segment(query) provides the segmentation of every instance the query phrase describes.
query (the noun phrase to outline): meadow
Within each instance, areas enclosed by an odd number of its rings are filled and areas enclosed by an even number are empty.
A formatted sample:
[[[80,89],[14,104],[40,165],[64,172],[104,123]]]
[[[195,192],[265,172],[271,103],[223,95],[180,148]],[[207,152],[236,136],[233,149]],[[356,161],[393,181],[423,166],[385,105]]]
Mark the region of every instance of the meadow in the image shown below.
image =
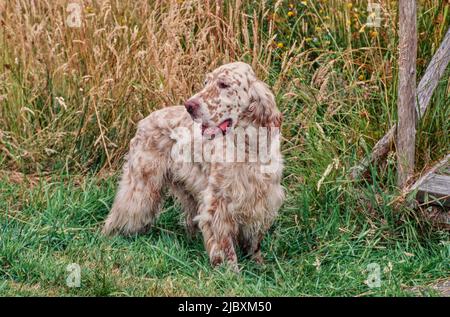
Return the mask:
[[[429,285],[449,280],[450,233],[426,219],[426,206],[413,209],[400,202],[396,179],[396,158],[394,147],[380,166],[371,166],[364,178],[355,181],[349,177],[350,168],[360,160],[396,121],[398,37],[397,33],[398,1],[381,0],[380,26],[366,26],[372,18],[367,0],[341,1],[336,0],[296,1],[104,0],[63,1],[27,0],[1,0],[0,9],[0,296],[269,296],[372,296],[441,295]],[[261,245],[266,263],[261,266],[242,258],[241,274],[230,273],[225,267],[211,268],[200,237],[188,238],[182,225],[178,205],[169,199],[159,220],[147,235],[107,238],[100,234],[100,229],[112,203],[121,166],[137,123],[155,109],[180,104],[201,87],[206,73],[222,64],[238,60],[248,62],[273,89],[279,108],[283,113],[282,144],[285,166],[283,182],[287,195],[279,217]],[[450,68],[434,92],[429,109],[417,126],[416,175],[450,152]],[[443,0],[420,0],[418,8],[418,76],[419,80],[450,25],[450,2]],[[78,288],[67,285],[68,265],[75,263],[81,268],[81,283]]]

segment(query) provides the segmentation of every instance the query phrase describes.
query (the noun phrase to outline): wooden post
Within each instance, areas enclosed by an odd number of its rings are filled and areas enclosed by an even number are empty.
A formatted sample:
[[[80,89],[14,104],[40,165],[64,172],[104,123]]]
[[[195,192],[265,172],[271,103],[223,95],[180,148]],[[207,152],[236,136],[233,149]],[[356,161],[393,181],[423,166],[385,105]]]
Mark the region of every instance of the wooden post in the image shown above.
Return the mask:
[[[414,168],[415,144],[416,122],[416,70],[417,48],[416,6],[416,0],[399,0],[399,72],[398,95],[398,116],[397,139],[397,156],[398,164],[397,183],[400,188],[404,187],[409,179],[413,176]]]
[[[419,119],[423,116],[429,104],[434,91],[445,72],[446,69],[450,62],[450,28],[449,28],[440,46],[431,60],[426,70],[424,75],[418,85],[417,92],[418,111],[417,115]],[[370,156],[364,157],[359,163],[351,169],[351,177],[356,180],[367,170],[370,164],[377,163],[384,157],[385,157],[396,137],[397,131],[397,126],[395,123],[389,130],[375,145]]]

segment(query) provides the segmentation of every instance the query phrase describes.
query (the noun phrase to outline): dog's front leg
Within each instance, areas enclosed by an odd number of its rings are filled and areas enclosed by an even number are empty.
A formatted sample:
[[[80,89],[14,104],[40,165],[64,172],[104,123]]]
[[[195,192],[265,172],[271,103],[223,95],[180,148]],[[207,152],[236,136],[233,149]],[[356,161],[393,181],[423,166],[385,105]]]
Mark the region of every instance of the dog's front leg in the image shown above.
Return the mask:
[[[236,239],[237,227],[229,213],[224,198],[211,196],[210,196],[200,208],[199,215],[195,218],[203,235],[205,247],[210,259],[210,261],[213,266],[217,266],[225,262],[235,271],[239,271],[237,261],[237,257],[234,245]]]
[[[242,226],[238,235],[239,239],[239,243],[240,247],[244,254],[252,259],[259,264],[263,264],[264,262],[261,252],[261,242],[263,238],[263,233],[251,226]]]

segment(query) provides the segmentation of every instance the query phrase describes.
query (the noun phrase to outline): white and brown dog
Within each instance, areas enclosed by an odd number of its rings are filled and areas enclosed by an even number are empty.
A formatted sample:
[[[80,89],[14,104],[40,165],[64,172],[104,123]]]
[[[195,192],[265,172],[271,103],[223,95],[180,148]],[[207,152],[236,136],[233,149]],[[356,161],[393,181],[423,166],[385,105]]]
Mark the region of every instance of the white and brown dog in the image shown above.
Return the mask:
[[[199,227],[204,239],[204,243],[212,264],[217,265],[225,262],[237,269],[236,245],[258,262],[262,261],[260,249],[260,242],[276,216],[284,198],[284,193],[281,183],[283,164],[278,145],[281,114],[275,104],[274,96],[266,84],[258,80],[250,65],[240,62],[236,62],[221,66],[206,76],[204,88],[180,106],[167,107],[152,113],[139,123],[136,135],[132,140],[115,200],[103,229],[104,234],[129,234],[145,232],[153,222],[158,214],[163,200],[164,189],[168,188],[181,204],[186,216],[187,229],[192,233]],[[180,134],[194,145],[194,151],[182,160],[175,158],[173,149],[180,141]],[[212,153],[214,158],[226,148],[232,159],[203,159],[205,148]],[[267,143],[271,144],[269,151],[250,145]],[[242,154],[238,160],[234,154],[243,149]],[[267,159],[251,159],[264,154]],[[271,168],[264,170],[268,160]],[[192,149],[190,142],[187,150]]]

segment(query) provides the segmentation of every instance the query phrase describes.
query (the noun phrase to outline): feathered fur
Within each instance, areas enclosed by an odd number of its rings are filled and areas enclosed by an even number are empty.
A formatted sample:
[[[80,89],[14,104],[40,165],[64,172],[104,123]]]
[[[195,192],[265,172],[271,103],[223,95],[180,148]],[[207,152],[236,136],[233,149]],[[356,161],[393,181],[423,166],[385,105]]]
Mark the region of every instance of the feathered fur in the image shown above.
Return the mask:
[[[267,163],[249,161],[249,156],[259,154],[258,149],[248,147],[253,137],[250,133],[245,138],[245,162],[208,162],[195,160],[195,156],[204,154],[205,147],[217,154],[224,146],[224,141],[231,142],[236,149],[238,140],[234,137],[237,131],[249,128],[267,128],[269,143],[275,143],[279,135],[278,129],[281,124],[281,115],[276,106],[274,96],[266,84],[257,79],[250,65],[238,62],[224,65],[207,75],[205,86],[199,93],[190,98],[198,107],[194,113],[189,114],[183,106],[168,107],[154,112],[139,123],[136,135],[132,140],[116,197],[103,229],[104,234],[122,233],[126,235],[145,232],[155,220],[160,211],[164,189],[168,190],[179,201],[186,216],[186,222],[189,232],[193,233],[199,228],[204,238],[204,243],[212,264],[216,265],[226,262],[237,270],[237,260],[235,248],[238,244],[243,251],[257,261],[261,261],[260,244],[265,233],[273,222],[284,199],[283,189],[280,185],[283,167],[281,154],[277,146],[268,152],[271,168],[267,173],[260,168]],[[192,161],[179,161],[173,158],[173,148],[180,145],[180,134],[189,142],[201,144],[204,148],[194,150],[190,157]],[[202,131],[224,132],[224,137],[219,133],[206,138]],[[232,124],[223,131],[223,124],[228,118]]]

